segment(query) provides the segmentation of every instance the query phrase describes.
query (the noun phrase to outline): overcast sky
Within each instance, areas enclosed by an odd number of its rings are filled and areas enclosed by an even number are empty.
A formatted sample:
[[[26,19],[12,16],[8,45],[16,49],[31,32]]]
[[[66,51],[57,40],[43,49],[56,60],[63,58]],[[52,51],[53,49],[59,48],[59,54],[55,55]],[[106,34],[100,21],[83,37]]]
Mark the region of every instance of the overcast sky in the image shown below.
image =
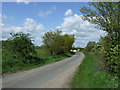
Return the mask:
[[[26,2],[22,3],[18,2],[3,2],[2,5],[2,14],[0,14],[0,19],[2,19],[2,23],[0,23],[2,26],[2,38],[0,38],[0,40],[5,40],[10,37],[9,33],[14,33],[19,32],[30,33],[35,41],[35,45],[41,45],[42,43],[42,36],[43,36],[45,32],[52,30],[61,29],[63,32],[63,34],[74,34],[76,39],[74,45],[75,46],[85,47],[86,45],[89,41],[98,41],[100,36],[102,35],[102,37],[106,33],[101,30],[95,28],[95,25],[92,24],[86,21],[82,20],[82,13],[78,10],[83,6],[88,6],[88,3],[79,2],[73,3],[63,2],[65,3],[59,2],[57,3],[53,2]]]

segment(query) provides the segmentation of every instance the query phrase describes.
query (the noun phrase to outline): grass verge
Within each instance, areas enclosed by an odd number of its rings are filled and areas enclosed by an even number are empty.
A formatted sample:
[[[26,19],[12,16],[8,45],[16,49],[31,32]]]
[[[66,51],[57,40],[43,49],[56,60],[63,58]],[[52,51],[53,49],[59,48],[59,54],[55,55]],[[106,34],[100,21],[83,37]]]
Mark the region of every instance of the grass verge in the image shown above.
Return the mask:
[[[104,71],[96,70],[93,69],[97,66],[98,66],[97,63],[97,57],[96,57],[93,55],[87,52],[83,52],[85,55],[86,56],[84,60],[78,69],[78,70],[75,75],[71,83],[70,84],[71,88],[116,88],[118,87],[117,76]]]

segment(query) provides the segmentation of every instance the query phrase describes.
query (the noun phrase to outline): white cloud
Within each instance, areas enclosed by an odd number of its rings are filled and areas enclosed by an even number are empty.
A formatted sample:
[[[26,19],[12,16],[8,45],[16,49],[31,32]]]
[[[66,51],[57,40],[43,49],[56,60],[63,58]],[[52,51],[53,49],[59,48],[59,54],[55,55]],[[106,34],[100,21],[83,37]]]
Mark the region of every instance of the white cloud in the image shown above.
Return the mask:
[[[101,35],[105,35],[105,32],[101,30],[96,29],[95,26],[97,25],[92,24],[87,21],[85,21],[82,19],[82,15],[73,14],[75,15],[67,17],[64,18],[64,22],[59,26],[57,26],[57,28],[62,30],[64,34],[74,34],[76,39],[75,42],[75,46],[85,47],[88,42],[91,41],[98,41],[100,36]]]
[[[0,20],[13,20],[15,18],[11,16],[7,16],[3,14],[0,14]]]
[[[42,11],[38,13],[38,16],[42,17],[46,17],[52,14],[56,9],[56,7],[52,7],[50,10],[46,11]]]
[[[100,36],[101,35],[105,35],[105,32],[101,30],[96,29],[95,26],[97,25],[92,24],[87,21],[85,21],[82,19],[82,15],[79,15],[75,14],[71,16],[69,16],[64,18],[64,22],[59,26],[55,27],[62,30],[63,32],[63,34],[74,34],[76,39],[75,42],[75,46],[85,47],[89,41],[98,41],[98,40]],[[30,18],[26,18],[23,22],[22,26],[21,27],[15,26],[9,26],[5,24],[1,23],[0,24],[1,25],[3,29],[2,30],[2,40],[5,40],[10,37],[9,34],[9,33],[13,32],[11,33],[21,32],[26,33],[30,33],[34,39],[36,43],[34,44],[39,45],[43,44],[42,43],[42,37],[46,31],[45,27],[41,24],[35,21],[34,19]],[[54,10],[56,9],[55,7]],[[1,31],[0,33],[1,35]]]
[[[72,15],[72,11],[73,10],[69,9],[65,12],[65,16],[67,16]]]
[[[21,27],[15,26],[10,26],[3,24],[2,25],[2,40],[7,40],[5,39],[10,38],[10,33],[22,32],[25,33],[30,33],[34,40],[35,40],[35,44],[38,45],[40,45],[42,43],[40,39],[37,38],[41,38],[43,35],[45,31],[46,33],[46,30],[42,24],[38,23],[33,19],[29,18],[26,18],[24,21],[22,26]]]
[[[17,3],[19,3],[23,2],[25,4],[29,4],[29,0],[17,0]]]

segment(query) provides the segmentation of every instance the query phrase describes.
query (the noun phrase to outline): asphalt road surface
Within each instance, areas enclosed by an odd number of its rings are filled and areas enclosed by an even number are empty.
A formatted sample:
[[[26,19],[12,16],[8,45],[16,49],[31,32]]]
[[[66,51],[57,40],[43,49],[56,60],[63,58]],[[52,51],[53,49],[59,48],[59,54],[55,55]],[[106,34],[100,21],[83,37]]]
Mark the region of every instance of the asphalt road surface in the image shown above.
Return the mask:
[[[72,77],[80,64],[83,60],[85,56],[84,55],[83,53],[77,52],[76,54],[71,57],[54,63],[50,64],[37,68],[30,70],[19,72],[14,74],[8,75],[2,77],[2,87],[5,88],[63,88],[68,87],[67,84],[68,83],[69,83]]]

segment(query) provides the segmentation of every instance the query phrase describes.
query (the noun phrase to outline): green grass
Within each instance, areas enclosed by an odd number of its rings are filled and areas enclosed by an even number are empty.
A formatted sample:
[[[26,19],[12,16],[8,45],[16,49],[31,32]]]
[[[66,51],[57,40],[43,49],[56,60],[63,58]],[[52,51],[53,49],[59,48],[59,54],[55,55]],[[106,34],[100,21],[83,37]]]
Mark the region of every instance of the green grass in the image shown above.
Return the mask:
[[[42,58],[49,57],[50,56],[50,52],[45,48],[40,48],[42,49],[36,49],[37,53],[37,57]]]
[[[71,83],[70,84],[71,88],[116,88],[118,86],[117,77],[118,76],[112,75],[110,73],[98,70],[94,70],[94,67],[98,66],[97,65],[97,58],[93,55],[87,52],[84,52],[85,56],[86,56],[84,60],[78,69],[78,70],[75,75]]]
[[[74,54],[67,53],[64,55],[50,55],[50,53],[47,49],[41,48],[43,49],[36,49],[37,53],[37,58],[31,59],[30,58],[31,62],[32,63],[27,62],[29,63],[25,63],[22,61],[28,61],[28,60],[21,57],[15,58],[11,56],[12,55],[8,53],[4,53],[3,56],[3,61],[4,59],[3,64],[2,72],[3,74],[8,73],[15,73],[15,72],[27,70],[42,66],[48,64],[61,60],[62,60],[73,55]],[[4,52],[8,52],[6,51],[8,50],[4,51]]]
[[[50,55],[50,53],[47,49],[43,48],[41,49],[36,49],[37,53],[37,57],[44,59],[45,59],[45,61],[43,65],[49,64],[54,62],[62,60],[73,55],[74,54],[67,53],[64,55]]]
[[[74,54],[67,53],[64,55],[51,55],[49,51],[45,48],[40,48],[42,49],[36,49],[37,53],[37,57],[44,59],[45,59],[44,65],[45,64],[47,64],[52,63],[57,61],[62,60],[73,55]]]

